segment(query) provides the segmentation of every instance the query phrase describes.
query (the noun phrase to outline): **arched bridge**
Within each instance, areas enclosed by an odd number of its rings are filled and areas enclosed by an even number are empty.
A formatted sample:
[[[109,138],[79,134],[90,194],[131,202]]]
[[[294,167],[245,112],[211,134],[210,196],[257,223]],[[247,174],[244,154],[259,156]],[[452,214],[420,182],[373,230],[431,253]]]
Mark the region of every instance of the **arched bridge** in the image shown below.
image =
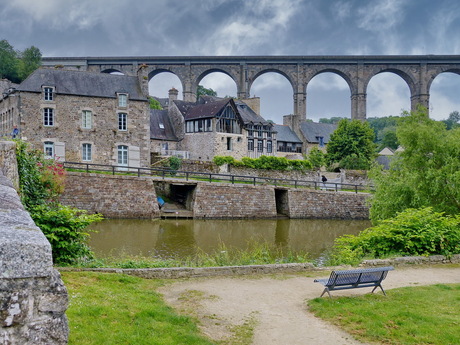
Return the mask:
[[[197,86],[206,75],[215,72],[223,72],[233,79],[237,87],[237,97],[248,99],[253,82],[261,75],[268,72],[275,72],[285,76],[291,85],[293,90],[294,114],[303,118],[307,118],[306,92],[308,83],[317,75],[326,72],[330,72],[340,75],[349,85],[351,97],[351,115],[353,119],[366,119],[366,92],[368,84],[372,77],[382,72],[391,72],[400,76],[409,86],[412,110],[419,104],[429,109],[429,92],[432,81],[441,73],[446,72],[460,73],[460,55],[409,55],[407,56],[238,56],[148,57],[43,57],[43,65],[107,73],[118,71],[127,75],[138,76],[147,94],[149,80],[159,73],[166,72],[174,73],[180,79],[183,89],[183,100],[195,102]]]

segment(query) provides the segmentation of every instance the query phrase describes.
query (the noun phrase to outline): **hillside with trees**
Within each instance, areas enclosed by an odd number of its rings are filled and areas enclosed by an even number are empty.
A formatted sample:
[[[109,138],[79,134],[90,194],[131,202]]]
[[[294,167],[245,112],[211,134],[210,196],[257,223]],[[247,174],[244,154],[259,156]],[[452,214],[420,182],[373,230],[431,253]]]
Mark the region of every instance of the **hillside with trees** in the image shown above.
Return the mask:
[[[19,83],[26,79],[31,73],[41,65],[41,61],[42,55],[40,51],[37,47],[32,46],[22,51],[15,50],[13,46],[6,40],[0,40],[0,79],[7,79],[15,83]]]

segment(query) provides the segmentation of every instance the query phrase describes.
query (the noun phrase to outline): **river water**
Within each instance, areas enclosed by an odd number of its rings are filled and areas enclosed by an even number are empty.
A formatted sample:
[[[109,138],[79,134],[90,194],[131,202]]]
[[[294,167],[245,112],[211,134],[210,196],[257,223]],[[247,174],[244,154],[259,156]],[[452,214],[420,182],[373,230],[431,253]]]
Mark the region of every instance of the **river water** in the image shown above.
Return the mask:
[[[221,243],[228,247],[246,248],[250,241],[263,241],[295,251],[307,252],[312,259],[317,259],[328,249],[332,246],[335,238],[347,234],[355,234],[371,225],[369,221],[357,220],[317,220],[295,219],[271,220],[166,220],[159,219],[149,220],[118,219],[110,219],[90,225],[90,229],[98,232],[91,232],[89,244],[97,257],[154,256],[163,258],[174,257],[185,257],[193,254],[199,250],[210,253],[217,249]]]

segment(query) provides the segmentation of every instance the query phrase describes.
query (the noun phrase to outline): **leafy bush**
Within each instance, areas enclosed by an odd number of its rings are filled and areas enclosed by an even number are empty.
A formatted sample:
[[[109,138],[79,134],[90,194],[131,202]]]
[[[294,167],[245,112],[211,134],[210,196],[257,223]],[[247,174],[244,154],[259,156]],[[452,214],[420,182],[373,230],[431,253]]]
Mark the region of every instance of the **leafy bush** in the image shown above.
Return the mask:
[[[313,167],[312,163],[308,160],[289,160],[284,157],[266,156],[264,155],[256,159],[247,157],[243,157],[241,161],[236,161],[233,157],[229,156],[215,156],[213,160],[215,164],[219,166],[225,164],[229,164],[235,166],[242,166],[254,169],[275,170],[311,170]]]
[[[330,264],[358,264],[364,257],[379,258],[396,255],[403,256],[426,255],[444,255],[449,256],[460,253],[460,214],[454,217],[448,216],[441,212],[436,212],[430,207],[418,209],[408,209],[398,214],[393,218],[381,221],[378,225],[367,229],[356,235],[348,235],[340,237],[336,240],[330,256]]]
[[[320,169],[325,163],[325,154],[321,150],[316,147],[315,147],[310,150],[310,155],[309,153],[308,158],[311,163],[313,168],[318,169]]]
[[[181,168],[182,164],[182,159],[178,157],[174,156],[171,156],[169,159],[169,166],[171,170],[175,173],[176,172]]]
[[[39,226],[51,244],[53,259],[55,264],[72,264],[78,259],[92,257],[92,253],[86,243],[89,234],[82,231],[89,225],[96,221],[100,221],[102,216],[95,214],[89,215],[86,211],[58,204],[53,205],[38,205],[33,207],[30,211],[31,215],[37,226]]]
[[[44,159],[43,152],[31,149],[28,144],[18,140],[16,144],[16,151],[18,166],[20,186],[20,196],[22,202],[34,221],[41,229],[51,244],[54,262],[58,264],[70,264],[83,257],[92,257],[91,252],[86,244],[87,234],[81,231],[91,223],[103,218],[99,215],[89,215],[84,211],[60,205],[57,201],[58,196],[63,190],[65,182],[65,172],[61,163],[51,159]]]

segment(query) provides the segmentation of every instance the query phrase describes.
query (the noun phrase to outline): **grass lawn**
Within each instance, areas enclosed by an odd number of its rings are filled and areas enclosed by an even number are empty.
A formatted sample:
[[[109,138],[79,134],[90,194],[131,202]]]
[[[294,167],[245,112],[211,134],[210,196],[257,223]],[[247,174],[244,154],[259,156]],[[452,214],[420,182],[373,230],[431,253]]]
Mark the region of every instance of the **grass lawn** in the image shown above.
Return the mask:
[[[189,317],[179,315],[171,308],[166,305],[156,290],[163,283],[159,280],[149,280],[123,275],[86,272],[61,272],[62,276],[69,293],[70,304],[67,313],[70,328],[69,345],[102,344],[162,345],[170,344],[193,345],[209,345],[214,344],[201,335],[194,320]]]
[[[339,326],[362,341],[379,344],[406,345],[460,345],[460,284],[437,284],[439,285],[400,288],[387,291],[387,297],[380,294],[367,294],[362,296],[350,297],[317,298],[308,302],[309,308],[316,315]]]

